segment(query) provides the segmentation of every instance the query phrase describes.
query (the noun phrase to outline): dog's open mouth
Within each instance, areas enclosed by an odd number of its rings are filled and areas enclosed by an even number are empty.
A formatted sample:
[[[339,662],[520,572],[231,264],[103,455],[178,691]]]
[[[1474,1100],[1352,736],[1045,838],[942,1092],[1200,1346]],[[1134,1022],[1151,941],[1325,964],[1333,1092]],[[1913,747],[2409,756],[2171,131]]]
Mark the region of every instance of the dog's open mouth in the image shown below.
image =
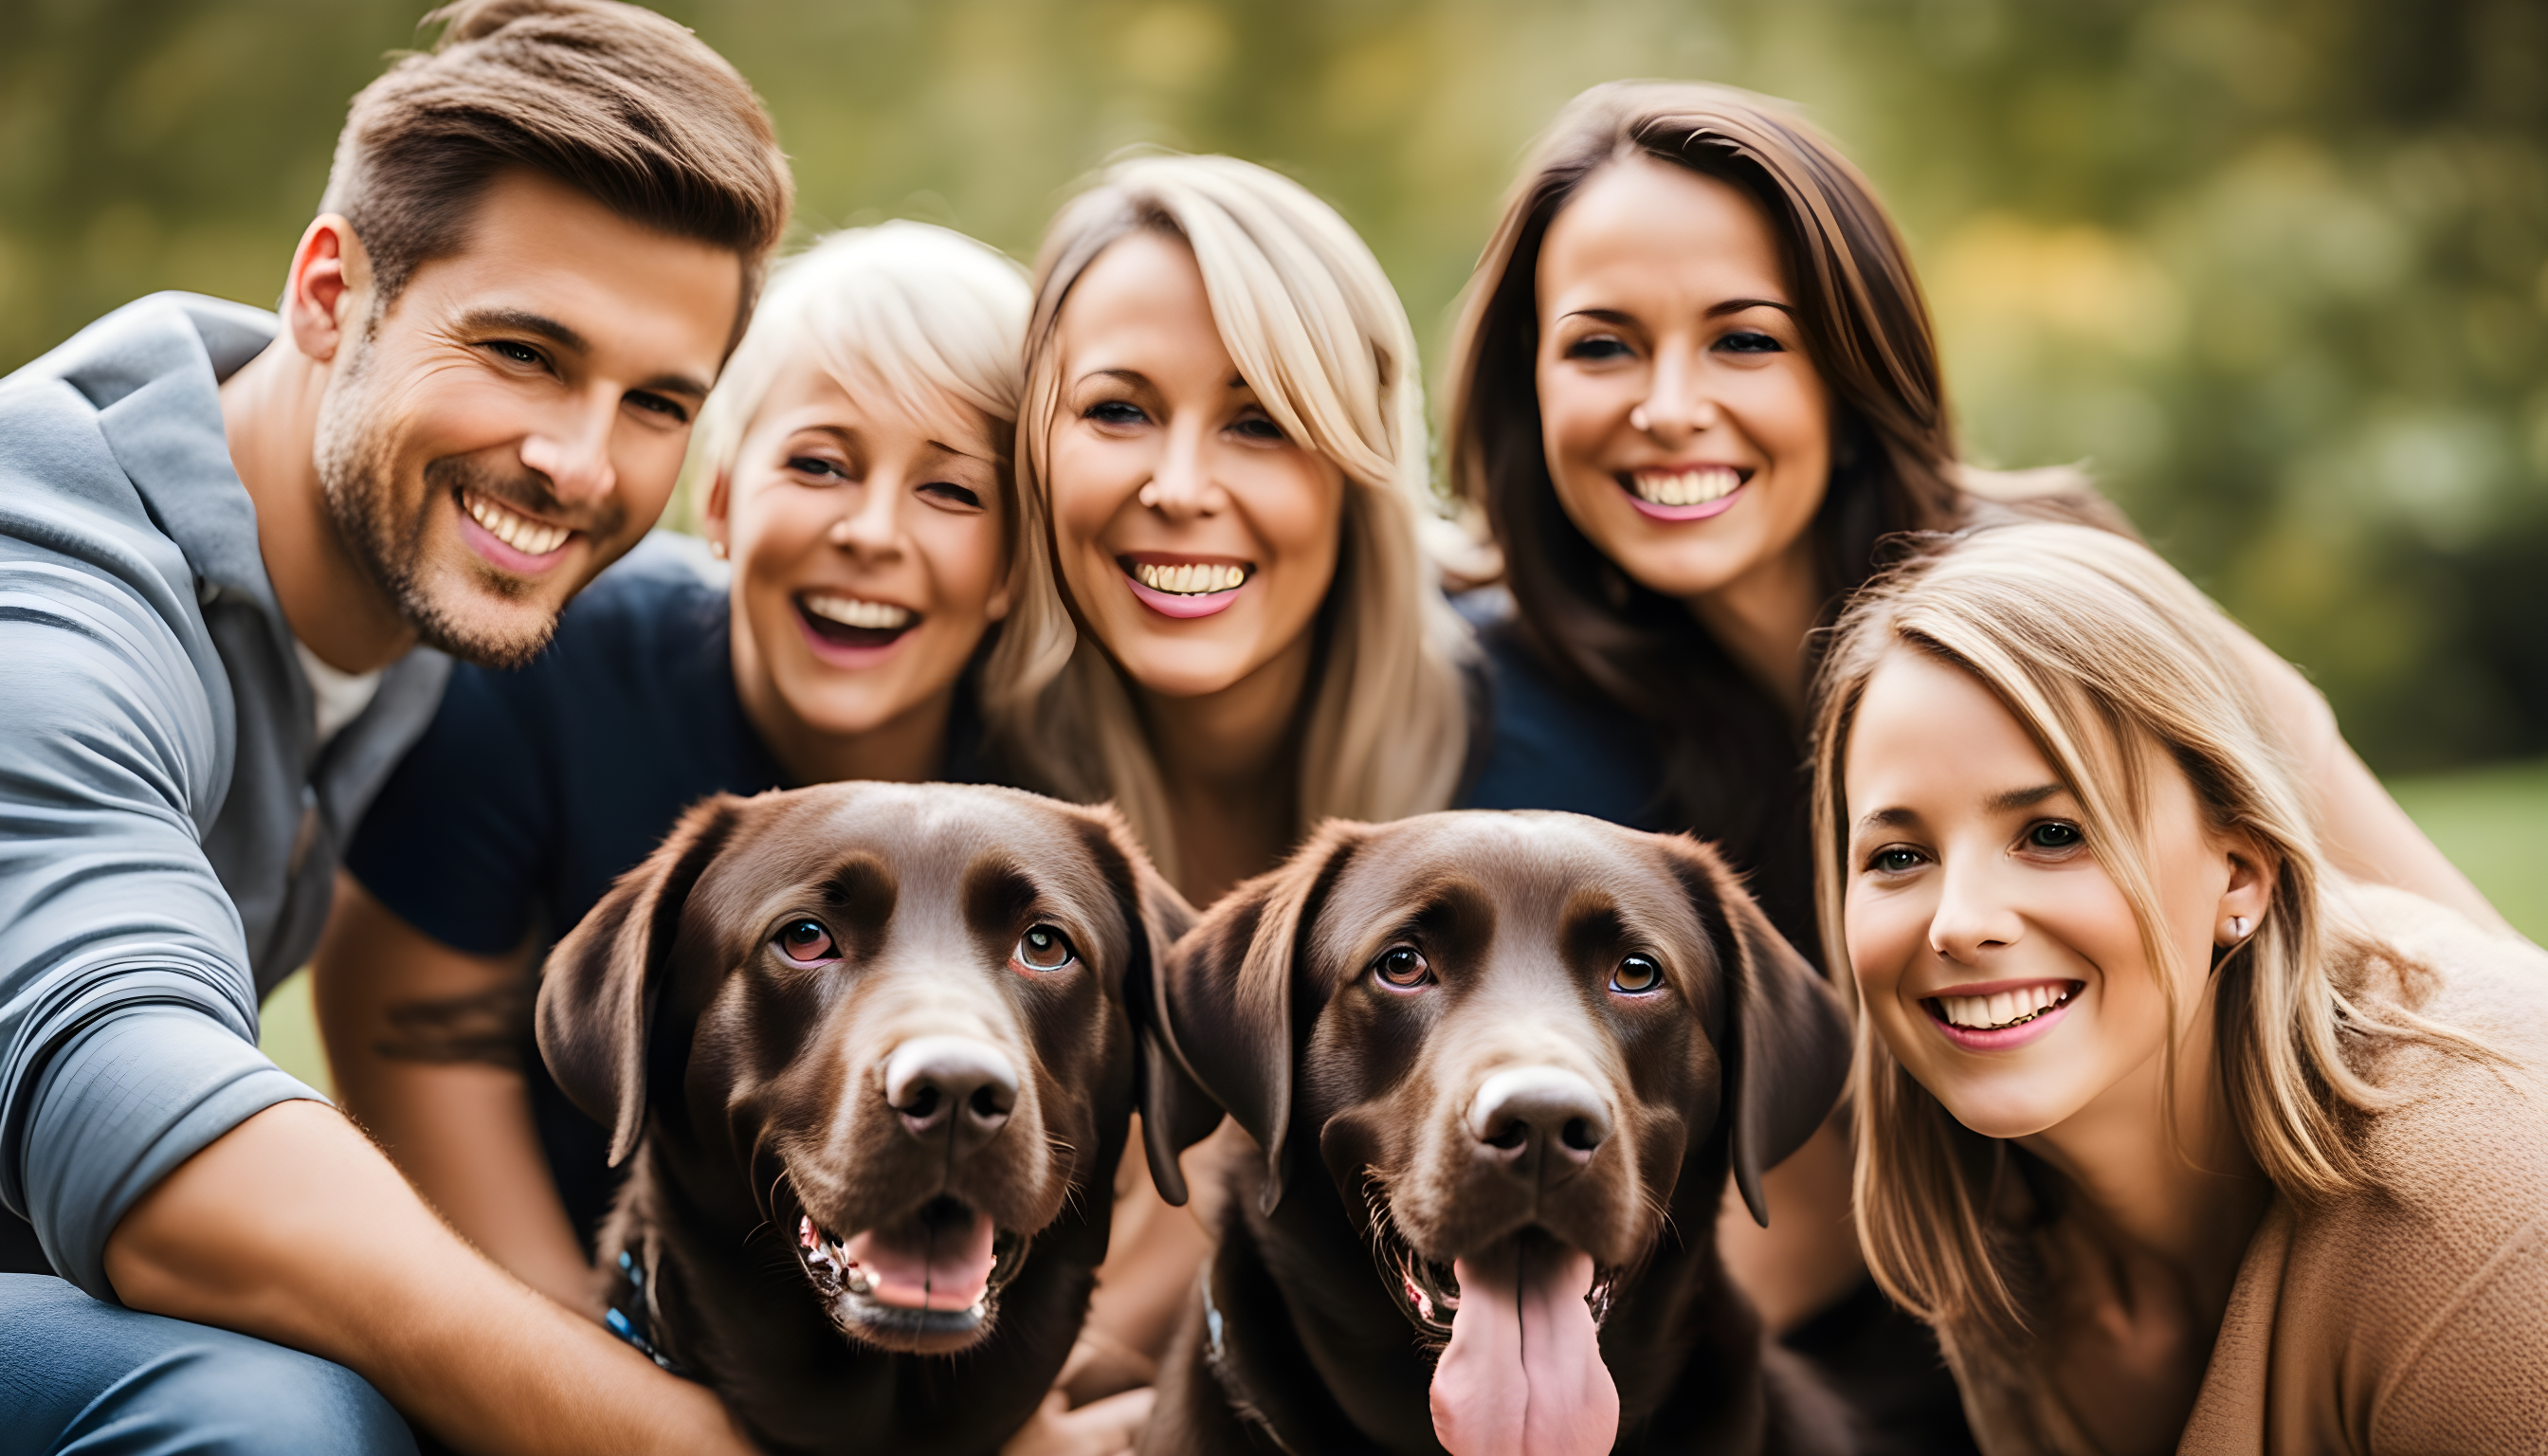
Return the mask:
[[[1394,1299],[1425,1344],[1437,1350],[1449,1341],[1461,1299],[1461,1284],[1453,1268],[1424,1257],[1400,1234],[1381,1194],[1372,1192],[1374,1260]],[[1540,1246],[1565,1247],[1552,1234],[1532,1225],[1480,1251],[1477,1259],[1502,1263],[1516,1255],[1536,1251]],[[1585,1299],[1596,1327],[1607,1318],[1623,1270],[1596,1265]]]
[[[799,1215],[796,1255],[836,1322],[854,1337],[889,1349],[933,1353],[968,1346],[986,1334],[994,1319],[999,1292],[1023,1264],[1026,1239],[995,1227],[989,1215],[943,1194],[899,1219],[845,1236],[819,1226],[809,1214]]]

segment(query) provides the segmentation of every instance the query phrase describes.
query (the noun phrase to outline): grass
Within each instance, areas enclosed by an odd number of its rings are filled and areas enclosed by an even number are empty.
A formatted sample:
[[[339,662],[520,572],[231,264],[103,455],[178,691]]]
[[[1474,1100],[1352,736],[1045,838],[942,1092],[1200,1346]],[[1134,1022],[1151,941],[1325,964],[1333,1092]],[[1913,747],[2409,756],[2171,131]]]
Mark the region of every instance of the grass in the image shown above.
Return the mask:
[[[2512,923],[2532,940],[2548,945],[2548,761],[2394,780],[2389,786],[2412,816]],[[266,1000],[262,1014],[262,1046],[282,1067],[323,1091],[331,1090],[306,969],[285,980]]]

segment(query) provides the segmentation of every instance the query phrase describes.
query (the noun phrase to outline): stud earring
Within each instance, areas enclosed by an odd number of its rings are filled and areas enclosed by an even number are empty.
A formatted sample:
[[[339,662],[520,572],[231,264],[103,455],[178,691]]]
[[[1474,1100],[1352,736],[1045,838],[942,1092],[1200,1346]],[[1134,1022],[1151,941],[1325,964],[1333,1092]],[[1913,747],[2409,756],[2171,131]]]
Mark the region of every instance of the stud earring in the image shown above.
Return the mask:
[[[2234,940],[2243,940],[2247,937],[2249,922],[2245,917],[2232,917],[2230,923],[2231,934]]]
[[[709,543],[709,550],[712,558],[719,560],[726,559],[728,552],[727,544],[721,540],[714,540]]]

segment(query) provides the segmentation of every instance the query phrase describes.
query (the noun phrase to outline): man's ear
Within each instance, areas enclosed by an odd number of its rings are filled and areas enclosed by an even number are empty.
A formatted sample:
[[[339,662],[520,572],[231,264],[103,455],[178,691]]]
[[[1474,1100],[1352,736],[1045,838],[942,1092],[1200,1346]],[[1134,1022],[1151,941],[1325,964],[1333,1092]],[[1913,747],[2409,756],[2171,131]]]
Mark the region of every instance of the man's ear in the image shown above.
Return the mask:
[[[689,809],[650,858],[622,877],[549,955],[542,976],[536,1011],[536,1039],[552,1077],[571,1102],[612,1132],[608,1160],[615,1167],[632,1152],[645,1125],[647,1049],[667,966],[687,895],[731,837],[747,801],[722,793]]]
[[[1217,902],[1171,952],[1160,1012],[1166,1049],[1182,1079],[1154,1079],[1144,1111],[1145,1127],[1157,1127],[1171,1136],[1150,1135],[1153,1180],[1165,1191],[1160,1165],[1174,1169],[1176,1152],[1211,1133],[1218,1118],[1178,1100],[1198,1091],[1213,1109],[1226,1110],[1263,1147],[1267,1161],[1261,1210],[1270,1214],[1282,1198],[1295,1051],[1292,1006],[1300,937],[1328,889],[1370,833],[1369,825],[1330,820],[1280,867],[1238,885]]]
[[[1760,1182],[1764,1171],[1783,1161],[1817,1132],[1845,1088],[1852,1053],[1848,1029],[1839,1001],[1821,974],[1779,935],[1713,849],[1684,835],[1666,841],[1675,869],[1701,922],[1715,939],[1724,969],[1723,1115],[1729,1122],[1733,1177],[1753,1218],[1764,1228],[1770,1222]]]
[[[362,327],[369,306],[371,274],[366,253],[349,221],[332,212],[313,220],[296,248],[279,308],[284,328],[301,354],[322,365],[333,362],[349,336]]]

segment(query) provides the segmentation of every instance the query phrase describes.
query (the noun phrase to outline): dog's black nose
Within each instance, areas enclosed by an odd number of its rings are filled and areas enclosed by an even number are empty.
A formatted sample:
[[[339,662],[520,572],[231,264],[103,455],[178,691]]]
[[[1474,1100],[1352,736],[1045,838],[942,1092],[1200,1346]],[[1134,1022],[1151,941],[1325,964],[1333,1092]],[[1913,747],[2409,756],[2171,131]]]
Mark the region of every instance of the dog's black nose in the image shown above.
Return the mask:
[[[882,1073],[886,1100],[913,1137],[929,1141],[952,1137],[958,1156],[974,1151],[1004,1127],[1017,1102],[1020,1079],[1006,1054],[986,1043],[959,1037],[928,1036],[905,1041],[886,1059]]]
[[[1482,1083],[1470,1109],[1469,1127],[1483,1153],[1526,1176],[1546,1176],[1587,1162],[1610,1134],[1610,1117],[1605,1101],[1591,1082],[1579,1074],[1553,1066],[1526,1066],[1499,1070]]]

